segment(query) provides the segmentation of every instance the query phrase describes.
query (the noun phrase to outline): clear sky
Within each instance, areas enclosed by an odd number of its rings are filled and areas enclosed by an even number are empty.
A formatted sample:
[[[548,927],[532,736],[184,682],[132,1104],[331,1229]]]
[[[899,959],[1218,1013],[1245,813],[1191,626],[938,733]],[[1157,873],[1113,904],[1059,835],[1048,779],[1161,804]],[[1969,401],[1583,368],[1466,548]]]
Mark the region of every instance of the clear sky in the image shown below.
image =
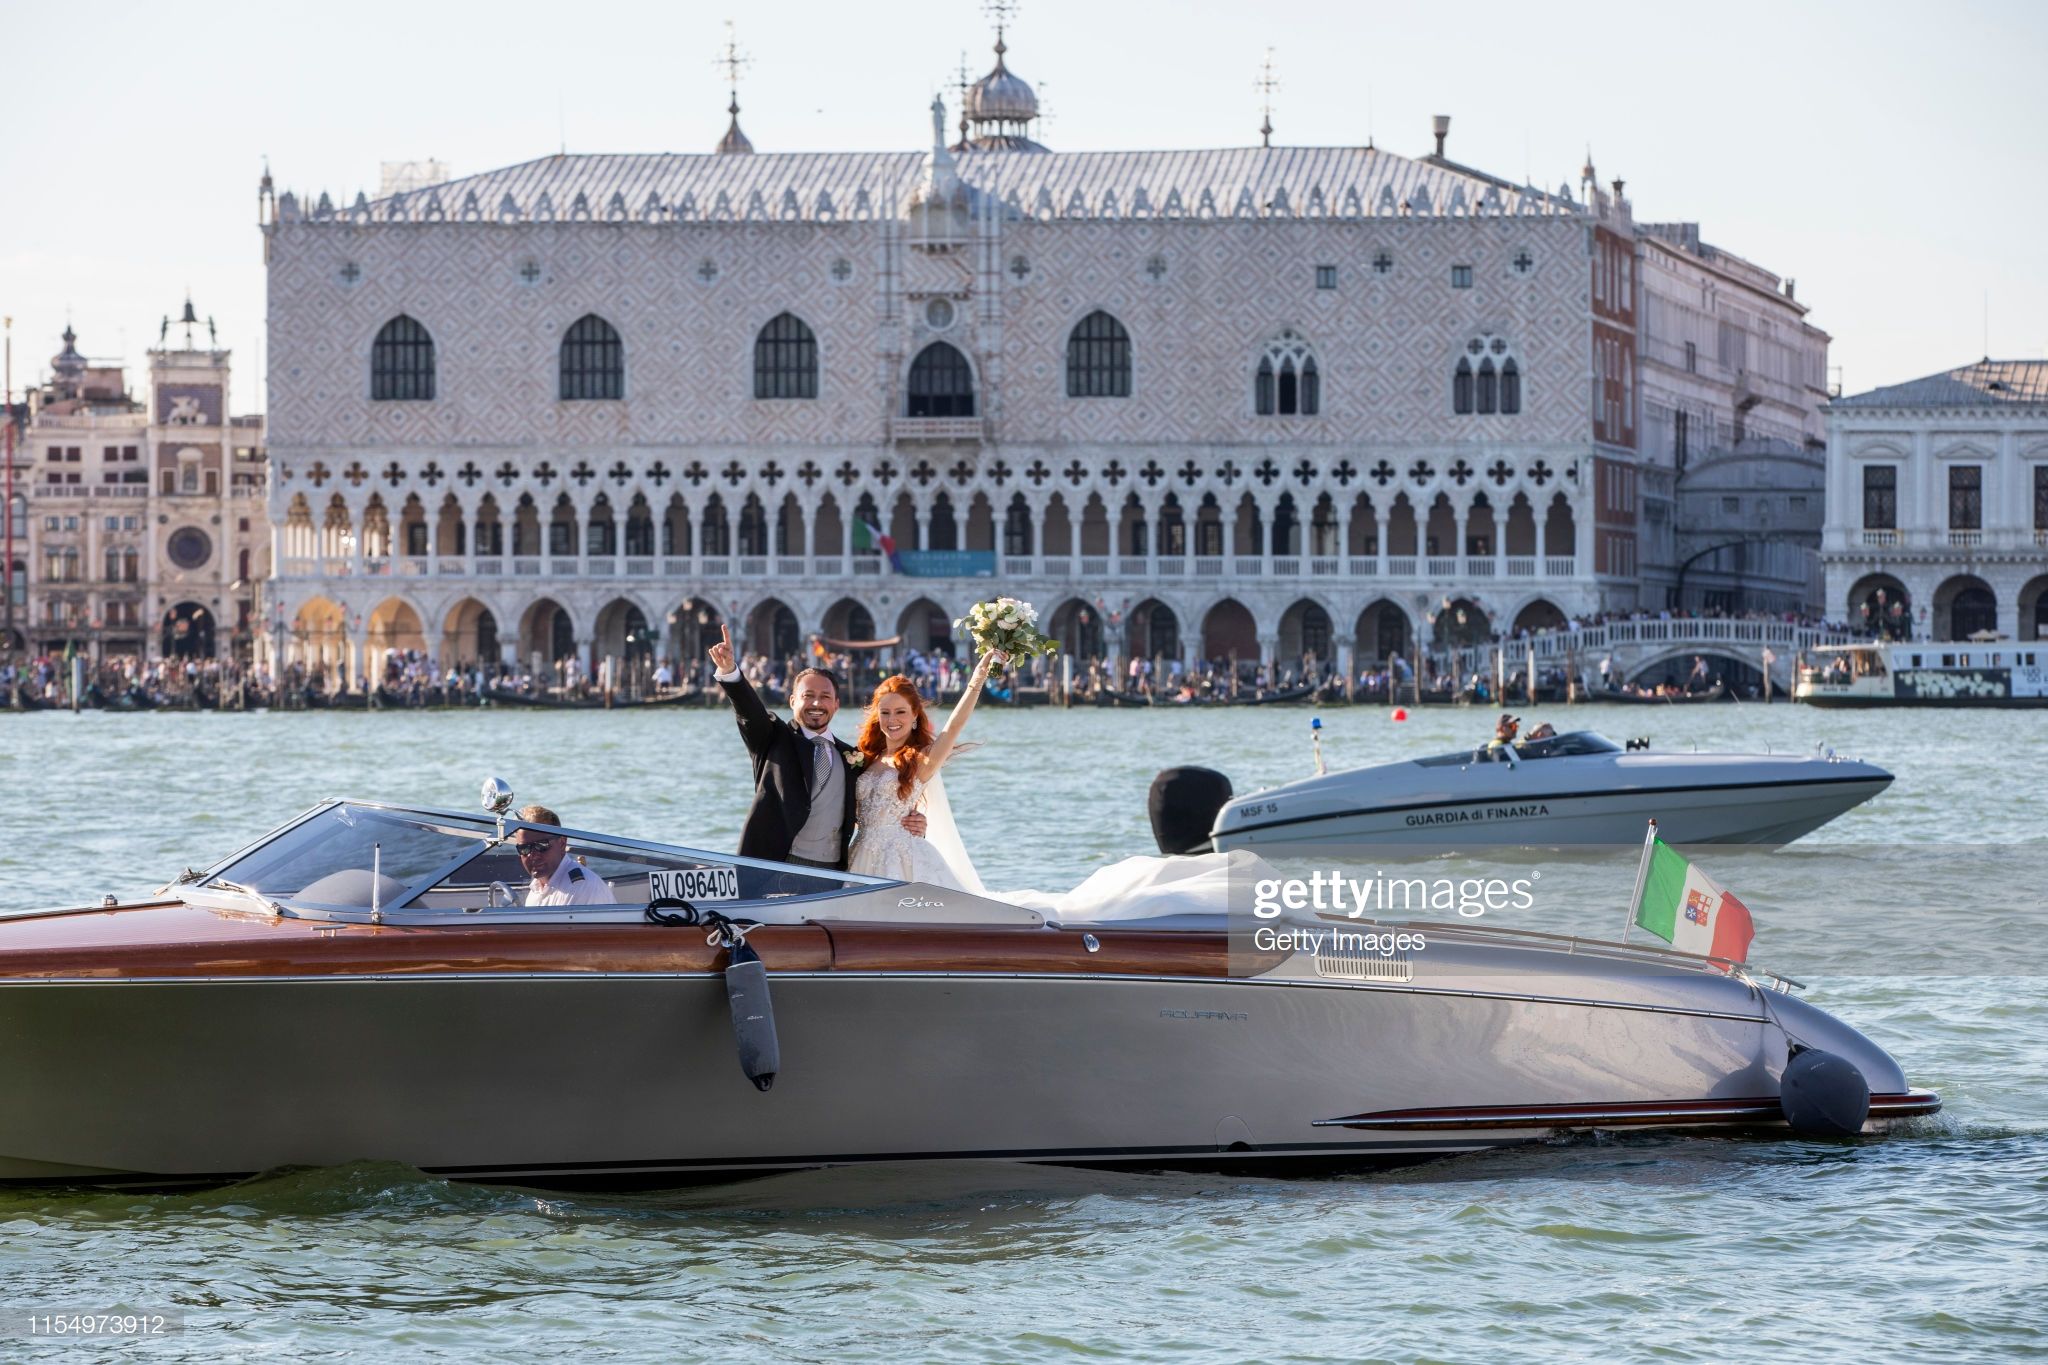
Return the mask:
[[[1796,280],[1850,393],[1978,358],[2048,356],[2048,153],[2048,4],[2037,0],[1660,3],[1414,3],[1024,0],[1009,29],[1010,63],[1052,110],[1041,137],[1056,149],[1223,147],[1257,142],[1260,61],[1274,49],[1276,143],[1378,145],[1412,156],[1431,150],[1430,116],[1452,114],[1451,157],[1514,179],[1574,183],[1589,146],[1602,182],[1624,177],[1639,220],[1698,220],[1706,240]],[[787,0],[745,8],[731,0],[446,3],[442,0],[162,4],[109,0],[90,6],[8,4],[0,34],[9,55],[0,79],[0,313],[12,315],[16,388],[44,374],[68,316],[89,355],[140,363],[187,289],[237,355],[236,411],[259,409],[264,287],[255,188],[267,155],[280,188],[344,200],[377,188],[380,161],[435,157],[463,175],[553,152],[709,151],[726,123],[721,51],[729,17],[752,64],[741,76],[742,125],[760,150],[919,149],[929,141],[928,101],[966,59],[976,76],[990,65],[991,23],[975,0]]]

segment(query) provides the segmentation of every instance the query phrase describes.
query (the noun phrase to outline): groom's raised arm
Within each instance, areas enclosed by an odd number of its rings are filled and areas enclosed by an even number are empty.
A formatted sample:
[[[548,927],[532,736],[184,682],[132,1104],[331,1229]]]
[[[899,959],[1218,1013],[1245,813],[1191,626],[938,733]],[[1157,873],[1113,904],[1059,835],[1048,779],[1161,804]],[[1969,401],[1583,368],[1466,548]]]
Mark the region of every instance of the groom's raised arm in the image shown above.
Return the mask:
[[[714,677],[733,704],[737,723],[746,747],[755,755],[765,754],[778,724],[755,690],[738,669],[732,646],[729,625],[721,625],[721,642],[709,648],[709,656],[714,666]]]

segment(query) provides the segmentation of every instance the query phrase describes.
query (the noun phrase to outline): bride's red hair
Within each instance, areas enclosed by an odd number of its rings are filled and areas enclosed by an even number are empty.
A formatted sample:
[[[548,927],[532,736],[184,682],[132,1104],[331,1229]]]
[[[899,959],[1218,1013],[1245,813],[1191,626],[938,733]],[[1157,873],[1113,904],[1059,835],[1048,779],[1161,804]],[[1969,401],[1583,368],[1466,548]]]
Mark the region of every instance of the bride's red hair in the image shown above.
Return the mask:
[[[882,731],[878,716],[879,704],[886,695],[897,694],[907,700],[913,711],[912,728],[898,755],[909,760],[897,762],[898,797],[908,797],[922,759],[936,740],[923,701],[911,679],[899,674],[887,678],[877,685],[865,712],[855,745],[870,764],[887,759],[888,742]]]

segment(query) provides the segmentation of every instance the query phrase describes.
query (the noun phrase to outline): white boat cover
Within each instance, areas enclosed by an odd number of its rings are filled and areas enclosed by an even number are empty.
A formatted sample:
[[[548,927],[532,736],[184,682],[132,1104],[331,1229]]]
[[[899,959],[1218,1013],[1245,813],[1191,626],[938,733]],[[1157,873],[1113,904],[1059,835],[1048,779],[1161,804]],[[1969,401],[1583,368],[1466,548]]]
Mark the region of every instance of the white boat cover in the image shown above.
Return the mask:
[[[1065,925],[1149,920],[1183,916],[1218,918],[1228,914],[1232,889],[1237,890],[1240,905],[1250,906],[1250,889],[1257,880],[1281,876],[1270,864],[1248,849],[1176,857],[1134,856],[1101,868],[1066,893],[1023,890],[991,893],[998,899],[1042,913],[1047,919]]]

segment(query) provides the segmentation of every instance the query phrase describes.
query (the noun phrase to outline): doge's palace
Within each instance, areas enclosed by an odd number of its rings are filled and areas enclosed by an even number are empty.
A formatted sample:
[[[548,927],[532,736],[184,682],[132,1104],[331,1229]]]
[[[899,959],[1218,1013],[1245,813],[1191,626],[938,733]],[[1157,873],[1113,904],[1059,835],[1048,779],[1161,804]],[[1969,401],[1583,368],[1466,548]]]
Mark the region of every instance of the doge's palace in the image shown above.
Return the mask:
[[[895,153],[756,153],[734,122],[716,152],[558,156],[346,202],[263,194],[269,296],[271,509],[277,571],[268,626],[304,660],[363,659],[363,648],[423,648],[444,662],[692,655],[722,620],[754,651],[794,654],[807,636],[934,643],[971,602],[999,590],[1030,598],[1079,656],[1368,661],[1636,602],[1632,223],[1620,194],[1514,184],[1448,160],[1441,118],[1433,155],[1410,158],[1371,146],[1058,153],[1029,137],[1036,101],[999,46],[995,70],[965,91],[957,138],[934,102],[927,150]]]

